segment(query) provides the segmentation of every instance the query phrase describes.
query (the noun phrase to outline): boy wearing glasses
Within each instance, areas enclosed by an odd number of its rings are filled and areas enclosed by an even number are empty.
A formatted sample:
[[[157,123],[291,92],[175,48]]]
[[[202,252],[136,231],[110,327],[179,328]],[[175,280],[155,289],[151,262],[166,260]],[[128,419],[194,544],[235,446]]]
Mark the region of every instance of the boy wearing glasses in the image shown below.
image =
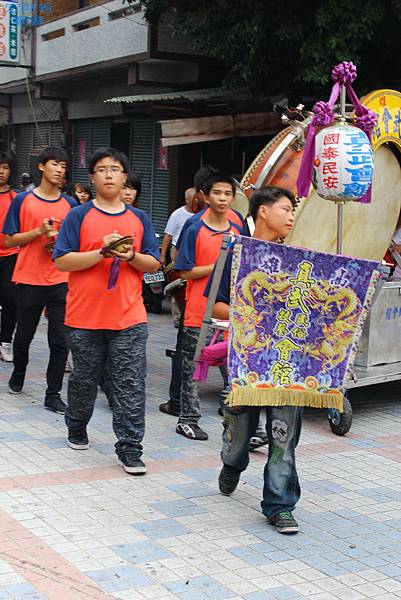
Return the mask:
[[[13,344],[14,369],[9,382],[9,390],[13,395],[22,393],[29,356],[29,347],[37,328],[43,309],[47,306],[48,316],[48,341],[50,353],[47,371],[47,386],[44,404],[45,408],[57,413],[64,413],[65,405],[60,396],[67,357],[64,320],[68,275],[59,271],[51,260],[52,247],[60,224],[70,211],[72,207],[77,205],[76,201],[59,192],[67,170],[67,156],[63,148],[49,147],[38,156],[38,168],[41,173],[41,180],[38,187],[18,194],[13,201],[8,211],[3,227],[6,248],[20,247],[13,275],[13,282],[17,283],[17,326]]]
[[[62,225],[53,255],[57,267],[62,271],[70,271],[66,313],[69,344],[73,359],[73,370],[68,381],[68,405],[65,418],[68,429],[68,445],[77,451],[89,448],[87,426],[93,413],[98,386],[106,369],[108,380],[108,393],[113,413],[113,427],[117,440],[115,448],[119,462],[128,473],[138,475],[146,473],[146,467],[141,459],[144,430],[147,322],[142,296],[143,272],[154,272],[160,267],[158,243],[150,220],[144,212],[121,201],[121,189],[127,179],[128,161],[125,155],[113,148],[100,148],[90,160],[89,167],[92,182],[96,188],[96,197],[71,212]],[[118,250],[109,250],[110,244],[128,235],[134,240]]]

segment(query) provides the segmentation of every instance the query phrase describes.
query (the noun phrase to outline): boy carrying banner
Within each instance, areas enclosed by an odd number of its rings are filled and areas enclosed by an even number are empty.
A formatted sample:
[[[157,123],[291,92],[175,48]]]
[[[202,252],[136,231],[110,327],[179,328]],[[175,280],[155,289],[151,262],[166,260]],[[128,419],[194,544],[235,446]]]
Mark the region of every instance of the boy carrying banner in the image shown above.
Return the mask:
[[[269,405],[266,409],[267,415],[267,430],[269,441],[269,453],[264,472],[263,500],[261,504],[263,513],[278,532],[288,534],[298,533],[298,525],[292,514],[300,496],[300,487],[296,469],[295,450],[299,440],[302,423],[302,408],[291,406],[274,407]],[[249,461],[249,439],[256,434],[261,407],[248,406],[232,407],[227,406],[225,410],[222,457],[223,467],[219,476],[219,490],[225,495],[230,495],[237,487],[241,472],[247,468]],[[295,200],[292,194],[283,188],[267,187],[253,193],[251,200],[251,215],[255,223],[254,237],[266,241],[278,242],[290,233],[293,224]],[[229,320],[230,283],[232,255],[228,255],[226,261],[213,313],[214,317],[223,320]]]

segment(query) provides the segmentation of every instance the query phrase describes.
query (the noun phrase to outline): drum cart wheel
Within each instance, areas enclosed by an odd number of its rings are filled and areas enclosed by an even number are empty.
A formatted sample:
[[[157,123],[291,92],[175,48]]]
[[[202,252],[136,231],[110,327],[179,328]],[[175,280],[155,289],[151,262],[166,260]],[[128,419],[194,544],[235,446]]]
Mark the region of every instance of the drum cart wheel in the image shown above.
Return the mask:
[[[343,412],[341,414],[338,410],[331,408],[328,413],[328,418],[330,427],[333,433],[340,436],[344,436],[351,429],[352,423],[352,407],[348,397],[344,394],[343,408]]]

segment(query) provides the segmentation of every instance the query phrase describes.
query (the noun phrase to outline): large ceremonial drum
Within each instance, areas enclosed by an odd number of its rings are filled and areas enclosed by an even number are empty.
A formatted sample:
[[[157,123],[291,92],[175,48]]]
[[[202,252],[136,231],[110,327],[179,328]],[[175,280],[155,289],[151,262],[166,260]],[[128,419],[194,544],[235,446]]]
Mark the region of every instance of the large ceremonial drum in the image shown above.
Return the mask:
[[[374,171],[371,203],[349,202],[344,206],[343,225],[343,255],[380,261],[384,257],[394,233],[401,207],[401,170],[396,147],[391,144],[380,145],[374,153]],[[296,183],[304,148],[299,143],[293,129],[289,127],[279,133],[260,153],[246,172],[240,184],[248,197],[252,194],[253,186],[257,188],[270,185],[286,188],[296,195]],[[300,200],[295,212],[294,228],[286,240],[286,244],[332,253],[336,253],[337,225],[337,208],[336,204],[320,198],[312,188],[308,197]]]

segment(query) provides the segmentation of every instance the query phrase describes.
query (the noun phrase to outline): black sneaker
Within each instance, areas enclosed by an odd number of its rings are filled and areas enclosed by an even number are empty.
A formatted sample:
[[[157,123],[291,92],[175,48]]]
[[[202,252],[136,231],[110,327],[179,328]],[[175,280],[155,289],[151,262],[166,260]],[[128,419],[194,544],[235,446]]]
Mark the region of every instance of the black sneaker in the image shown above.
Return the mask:
[[[269,522],[274,526],[279,533],[286,534],[294,534],[298,532],[298,524],[292,515],[291,511],[283,511],[272,517],[268,518]]]
[[[251,437],[249,443],[249,448],[251,451],[260,447],[268,444],[268,437],[266,433],[264,432],[260,432],[262,433],[256,433],[255,436]]]
[[[123,466],[124,470],[128,473],[136,475],[141,475],[145,474],[147,470],[146,466],[143,461],[139,458],[131,455],[125,455],[127,456],[118,457],[118,463]]]
[[[89,442],[87,433],[86,426],[78,428],[68,428],[68,438],[67,442],[69,447],[75,450],[85,450],[89,448]]]
[[[178,417],[180,414],[180,407],[170,400],[166,402],[159,405],[159,410],[164,413],[167,414]]]
[[[64,414],[66,409],[66,404],[62,401],[60,397],[56,396],[49,396],[45,398],[44,407],[47,409],[59,414]]]
[[[24,383],[24,375],[18,373],[14,370],[11,376],[8,384],[9,388],[9,393],[14,394],[21,394],[22,392],[23,387]]]
[[[224,465],[219,475],[218,481],[219,487],[220,492],[225,495],[229,495],[234,492],[238,484],[240,477],[240,472],[235,472],[229,471]]]
[[[208,440],[208,434],[204,431],[197,425],[190,425],[186,423],[178,423],[176,429],[176,433],[177,433],[186,437],[189,439],[203,441]]]

